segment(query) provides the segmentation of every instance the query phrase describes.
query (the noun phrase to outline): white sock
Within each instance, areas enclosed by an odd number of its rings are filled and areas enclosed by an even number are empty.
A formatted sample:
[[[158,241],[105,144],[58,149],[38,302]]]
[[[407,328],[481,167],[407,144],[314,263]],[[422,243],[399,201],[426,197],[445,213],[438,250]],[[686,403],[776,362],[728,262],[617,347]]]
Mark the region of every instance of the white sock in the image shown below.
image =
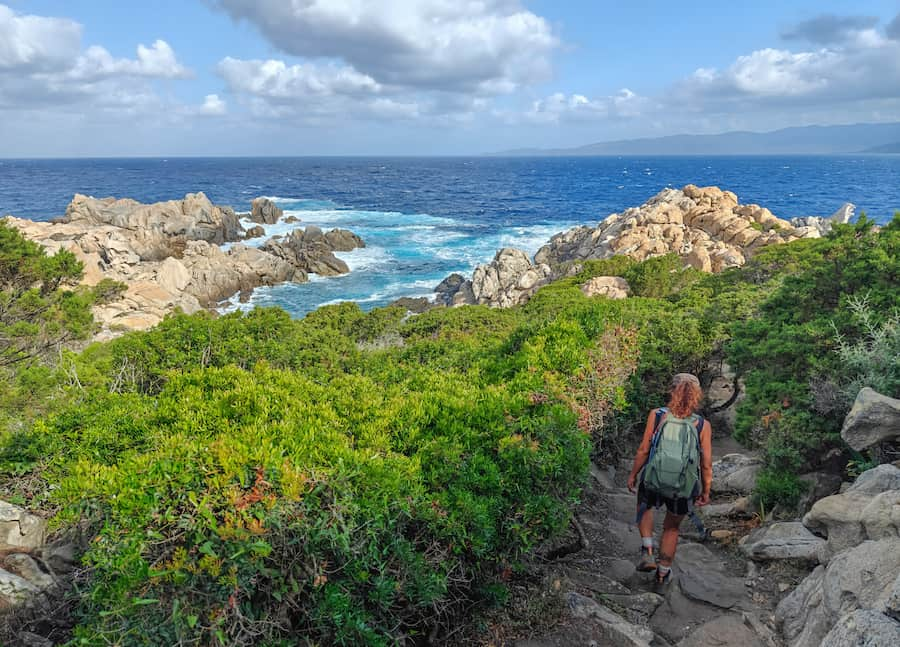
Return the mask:
[[[642,546],[648,550],[652,550],[653,546],[653,538],[651,537],[642,537]]]
[[[670,572],[671,568],[666,566],[661,565],[657,565],[657,569],[660,575],[664,577]]]

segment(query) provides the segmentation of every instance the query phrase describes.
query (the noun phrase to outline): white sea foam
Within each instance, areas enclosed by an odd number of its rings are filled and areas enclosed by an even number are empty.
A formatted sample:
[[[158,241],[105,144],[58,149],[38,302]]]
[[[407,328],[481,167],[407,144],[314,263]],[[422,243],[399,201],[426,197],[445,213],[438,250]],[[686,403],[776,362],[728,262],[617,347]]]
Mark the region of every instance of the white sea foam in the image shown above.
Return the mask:
[[[364,248],[358,248],[348,252],[334,252],[335,256],[347,264],[351,272],[366,269],[371,269],[384,264],[392,260],[393,256],[386,250],[380,247],[368,246]]]

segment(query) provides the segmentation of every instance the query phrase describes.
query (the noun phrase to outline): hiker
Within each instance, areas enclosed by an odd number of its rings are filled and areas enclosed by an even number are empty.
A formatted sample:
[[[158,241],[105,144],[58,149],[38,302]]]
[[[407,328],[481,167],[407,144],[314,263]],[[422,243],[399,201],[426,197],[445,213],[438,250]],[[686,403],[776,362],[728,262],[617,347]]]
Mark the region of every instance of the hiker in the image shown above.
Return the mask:
[[[695,412],[703,396],[698,377],[686,372],[674,375],[670,385],[668,406],[651,411],[627,484],[629,491],[638,495],[637,523],[642,540],[641,557],[638,570],[648,572],[655,570],[657,583],[662,584],[668,580],[677,545],[679,527],[685,515],[693,515],[693,505],[703,506],[709,503],[712,474],[712,434],[710,424]],[[653,508],[667,507],[658,557],[654,557],[653,542]]]

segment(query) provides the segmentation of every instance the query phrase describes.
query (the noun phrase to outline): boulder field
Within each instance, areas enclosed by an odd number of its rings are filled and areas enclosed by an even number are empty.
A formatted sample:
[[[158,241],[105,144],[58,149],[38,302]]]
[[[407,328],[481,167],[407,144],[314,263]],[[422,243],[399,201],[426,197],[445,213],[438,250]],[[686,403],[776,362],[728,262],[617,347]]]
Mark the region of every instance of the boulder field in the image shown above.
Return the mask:
[[[578,271],[578,263],[590,259],[604,259],[616,255],[626,255],[636,260],[673,253],[679,255],[686,265],[707,272],[717,272],[744,264],[758,250],[768,245],[785,243],[796,239],[820,237],[829,231],[833,223],[847,223],[854,214],[854,205],[846,204],[829,218],[809,217],[786,220],[777,217],[768,209],[755,204],[739,204],[736,194],[714,186],[702,187],[688,185],[681,189],[666,188],[642,205],[609,216],[596,226],[579,226],[555,235],[531,258],[522,250],[507,248],[499,250],[491,262],[476,268],[470,280],[456,273],[444,280],[435,290],[439,302],[449,305],[483,304],[495,307],[508,307],[526,302],[543,284]]]
[[[325,232],[314,226],[294,230],[285,238],[271,238],[258,248],[239,242],[265,234],[259,226],[245,232],[238,215],[230,207],[214,206],[202,192],[180,199],[146,205],[129,199],[74,197],[63,217],[47,223],[6,216],[2,222],[20,231],[26,238],[42,245],[51,254],[61,249],[70,250],[84,265],[83,284],[93,287],[106,278],[125,284],[125,290],[93,308],[95,319],[101,326],[97,339],[107,339],[128,330],[151,328],[176,308],[189,313],[213,307],[235,295],[247,296],[255,287],[308,280],[308,274],[333,275],[349,272],[347,265],[332,253],[366,246],[358,236],[344,229]],[[284,212],[266,198],[254,199],[250,219],[267,224],[277,222]]]

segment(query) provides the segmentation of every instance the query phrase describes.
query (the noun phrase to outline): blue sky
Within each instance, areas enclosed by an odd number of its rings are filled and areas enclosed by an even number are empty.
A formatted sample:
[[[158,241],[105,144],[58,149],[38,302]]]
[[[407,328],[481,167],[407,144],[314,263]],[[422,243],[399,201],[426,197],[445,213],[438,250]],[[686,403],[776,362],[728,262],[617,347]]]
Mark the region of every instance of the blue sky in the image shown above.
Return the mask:
[[[420,154],[468,154],[530,146],[561,147],[614,139],[682,133],[711,133],[737,129],[766,130],[795,125],[900,121],[900,1],[712,3],[480,0],[159,0],[153,3],[98,0],[0,0],[0,156]]]

